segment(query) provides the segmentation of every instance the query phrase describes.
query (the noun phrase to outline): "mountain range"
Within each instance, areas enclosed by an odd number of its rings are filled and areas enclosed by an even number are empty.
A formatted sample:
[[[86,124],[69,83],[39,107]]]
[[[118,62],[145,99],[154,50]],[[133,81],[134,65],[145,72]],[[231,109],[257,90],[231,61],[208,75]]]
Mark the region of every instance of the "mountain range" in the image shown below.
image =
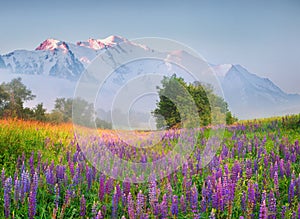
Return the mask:
[[[174,58],[184,64],[194,59],[193,55],[183,51],[162,52],[153,50],[146,45],[138,44],[119,36],[110,36],[104,39],[91,39],[74,43],[70,43],[54,39],[48,39],[44,41],[34,50],[16,50],[7,54],[0,55],[0,70],[4,80],[12,77],[21,76],[28,87],[42,96],[38,101],[46,102],[62,95],[72,96],[76,82],[80,77],[82,73],[96,57],[104,52],[109,48],[114,48],[119,53],[129,54],[131,51],[154,52],[167,59]],[[284,92],[270,80],[249,72],[246,68],[240,65],[230,64],[224,64],[216,65],[210,64],[211,69],[213,70],[219,80],[225,99],[228,103],[230,109],[239,119],[247,119],[280,115],[299,112],[300,106],[300,95],[296,94],[289,94]],[[163,63],[151,62],[148,61],[132,67],[126,71],[138,73],[142,68],[151,68],[154,72],[158,69],[172,73],[180,71],[179,69],[173,69]],[[64,92],[59,93],[60,90],[64,90]],[[47,106],[51,108],[51,103]],[[122,48],[121,44],[126,46]],[[68,86],[68,92],[65,91]]]

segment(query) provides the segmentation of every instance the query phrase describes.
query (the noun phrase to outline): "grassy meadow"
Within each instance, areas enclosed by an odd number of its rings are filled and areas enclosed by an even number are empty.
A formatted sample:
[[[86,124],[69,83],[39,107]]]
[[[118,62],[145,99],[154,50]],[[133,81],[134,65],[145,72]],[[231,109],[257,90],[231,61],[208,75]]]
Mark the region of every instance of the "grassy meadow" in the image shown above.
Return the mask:
[[[100,172],[87,161],[82,153],[71,124],[56,125],[32,121],[10,120],[0,120],[0,218],[127,218],[131,219],[152,218],[300,218],[300,149],[299,142],[300,136],[299,115],[287,117],[248,121],[244,121],[226,127],[221,145],[215,156],[207,166],[202,167],[201,151],[203,144],[208,141],[206,133],[208,128],[203,128],[192,154],[182,167],[167,177],[160,179],[153,178],[148,182],[139,184],[119,181],[109,177]],[[142,162],[151,161],[150,155],[157,158],[163,155],[165,150],[169,150],[178,141],[176,132],[168,132],[164,138],[164,142],[155,146],[160,149],[150,150],[146,157],[142,150],[136,150],[121,141],[109,131],[99,130],[99,135],[104,143],[118,156],[128,159]],[[90,146],[99,144],[97,137]],[[139,137],[148,133],[136,132]]]

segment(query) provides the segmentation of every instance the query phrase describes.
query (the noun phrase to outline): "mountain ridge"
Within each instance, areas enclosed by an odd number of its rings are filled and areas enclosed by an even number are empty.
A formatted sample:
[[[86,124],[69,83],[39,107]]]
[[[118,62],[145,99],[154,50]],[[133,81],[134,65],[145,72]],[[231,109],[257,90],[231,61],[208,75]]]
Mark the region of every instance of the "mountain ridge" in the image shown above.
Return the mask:
[[[71,43],[53,38],[48,38],[41,43],[33,50],[16,50],[4,55],[0,55],[0,69],[7,69],[11,72],[20,75],[44,75],[76,82],[86,67],[100,54],[110,47],[114,47],[121,52],[127,53],[119,45],[123,43],[127,46],[127,50],[131,50],[151,51],[146,45],[136,44],[120,36],[112,35],[103,39],[96,39],[90,38],[86,41],[79,41],[75,43]],[[276,85],[268,78],[264,78],[250,72],[244,67],[238,64],[221,64],[219,65],[211,65],[212,69],[219,80],[224,93],[224,97],[233,113],[239,117],[247,119],[258,115],[267,116],[273,116],[278,112],[282,112],[286,110],[285,108],[297,108],[300,102],[300,94],[290,94],[285,92]],[[165,54],[165,61],[169,61],[175,59],[184,65],[197,58],[185,51],[172,51]],[[168,71],[175,71],[173,68]]]

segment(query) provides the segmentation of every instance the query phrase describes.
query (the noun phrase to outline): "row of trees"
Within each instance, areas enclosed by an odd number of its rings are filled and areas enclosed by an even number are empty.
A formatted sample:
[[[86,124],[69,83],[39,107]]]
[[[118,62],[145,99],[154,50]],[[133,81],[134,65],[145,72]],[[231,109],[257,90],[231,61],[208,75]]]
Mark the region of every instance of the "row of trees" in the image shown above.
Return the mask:
[[[221,121],[226,121],[227,124],[231,124],[237,120],[228,109],[227,103],[220,97],[215,95],[211,86],[202,84],[198,82],[188,84],[181,78],[174,75],[173,76],[164,78],[161,83],[163,87],[158,87],[158,92],[160,99],[153,113],[156,118],[156,123],[158,128],[168,128],[179,127],[188,120],[190,122],[196,118],[201,120],[194,124],[207,125]],[[25,101],[33,100],[36,96],[22,83],[21,78],[16,78],[9,82],[0,84],[0,118],[15,118],[27,120],[36,120],[46,122],[60,123],[73,121],[80,125],[90,126],[94,126],[95,122],[98,128],[112,129],[112,124],[98,118],[92,104],[82,99],[60,98],[56,99],[54,108],[52,112],[48,113],[41,103],[32,108],[24,107]]]
[[[93,126],[95,120],[97,127],[107,129],[111,128],[111,124],[96,117],[94,109],[92,104],[84,100],[78,98],[74,100],[71,98],[57,98],[55,101],[55,105],[53,110],[48,114],[42,103],[37,104],[34,108],[24,107],[24,103],[27,101],[33,100],[36,96],[22,83],[21,78],[16,78],[7,83],[2,83],[0,86],[0,118],[15,118],[27,120],[36,120],[44,122],[60,123],[64,123],[71,122],[73,117],[78,124],[82,125],[86,125]],[[77,109],[75,114],[72,116],[72,109],[73,105]]]

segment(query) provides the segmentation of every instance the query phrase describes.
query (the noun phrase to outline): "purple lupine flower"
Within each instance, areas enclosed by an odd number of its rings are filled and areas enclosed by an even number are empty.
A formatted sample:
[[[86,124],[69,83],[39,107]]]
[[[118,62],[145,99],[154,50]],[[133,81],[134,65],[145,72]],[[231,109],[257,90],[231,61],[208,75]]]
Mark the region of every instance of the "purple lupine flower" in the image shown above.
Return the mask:
[[[88,186],[88,191],[91,187],[92,183],[92,176],[93,178],[91,168],[88,167],[88,165],[86,165],[86,178]]]
[[[278,175],[277,171],[275,171],[274,176],[274,187],[276,192],[278,193],[279,192],[279,188]]]
[[[259,218],[260,219],[267,219],[268,217],[268,210],[266,206],[265,200],[264,199],[260,207]]]
[[[223,198],[222,195],[223,187],[222,189],[221,179],[218,180],[220,181],[218,181],[216,190],[212,197],[212,204],[213,208],[221,210],[223,210],[224,204]]]
[[[186,176],[187,174],[188,166],[187,162],[184,162],[182,166],[182,172],[183,176]]]
[[[266,201],[267,195],[265,189],[262,193],[261,202]]]
[[[97,219],[103,219],[104,218],[101,212],[101,210],[99,210],[97,215],[96,218]]]
[[[112,200],[112,217],[110,218],[117,218],[118,204],[119,199],[118,198],[117,190],[115,188],[115,190]]]
[[[232,182],[236,183],[240,175],[241,171],[241,167],[238,161],[235,161],[234,166],[232,168],[231,173],[232,171],[231,176],[231,178]]]
[[[48,167],[45,173],[47,185],[48,184],[52,186],[54,186],[55,182],[53,171],[49,168]]]
[[[20,199],[21,189],[21,182],[18,178],[18,176],[15,180],[14,187],[14,199],[17,204]]]
[[[282,178],[285,173],[284,161],[282,158],[279,163],[280,175]]]
[[[33,178],[30,190],[29,197],[29,205],[28,214],[30,219],[33,219],[36,213],[36,200],[38,184],[38,174],[35,172],[33,176]]]
[[[80,201],[80,215],[83,219],[85,217],[86,213],[86,200],[83,194]]]
[[[153,214],[157,217],[159,215],[160,211],[160,205],[158,203],[154,203],[152,207],[153,209]]]
[[[77,166],[75,175],[73,176],[72,181],[73,186],[74,186],[78,185],[81,179],[81,171],[79,166]]]
[[[167,195],[168,201],[170,201],[171,203],[172,199],[173,191],[172,187],[170,183],[168,183],[167,186]]]
[[[295,185],[293,180],[291,180],[291,181],[288,192],[288,200],[291,205],[291,203],[294,197],[294,189]]]
[[[235,185],[236,187],[235,183],[234,183],[230,181],[228,185],[229,189],[227,190],[229,190],[228,199],[229,202],[233,202],[234,201],[235,191]]]
[[[253,184],[249,183],[248,188],[248,202],[253,208],[255,205],[255,199],[256,201],[254,186],[253,188]]]
[[[256,173],[258,170],[258,163],[257,159],[254,159],[254,172]]]
[[[184,195],[181,195],[180,202],[180,208],[183,213],[186,213],[186,204],[185,200]]]
[[[28,208],[29,214],[29,218],[32,219],[33,219],[36,213],[36,193],[34,191],[30,191],[29,198],[29,210]]]
[[[247,160],[246,165],[246,175],[247,179],[250,179],[252,176],[252,164],[251,160]]]
[[[245,213],[246,209],[246,193],[244,192],[243,191],[241,199],[241,203],[242,211],[244,211]]]
[[[137,196],[137,200],[136,209],[137,216],[142,216],[143,214],[144,208],[145,198],[141,190],[140,190]]]
[[[100,201],[102,201],[104,197],[105,193],[105,176],[101,174],[100,177],[99,181],[99,185],[98,196]]]
[[[75,172],[74,166],[74,162],[70,159],[68,162],[70,172],[72,177],[74,176]]]
[[[208,194],[209,192],[205,185],[205,183],[203,183],[202,190],[202,194],[201,207],[201,211],[204,212],[205,212],[208,204]]]
[[[221,189],[221,194],[223,198],[223,203],[227,203],[229,201],[230,189],[230,182],[229,184],[228,179],[226,175],[224,175],[223,178],[223,180],[221,184],[221,188],[219,185],[220,188],[218,189]]]
[[[118,201],[120,200],[122,195],[122,191],[119,184],[117,184],[115,188],[116,189],[116,193]]]
[[[103,216],[104,217],[106,213],[107,209],[106,205],[103,205],[101,208],[101,212]]]
[[[125,209],[125,207],[127,204],[127,198],[125,192],[122,196],[122,205]]]
[[[191,207],[193,214],[194,212],[194,217],[198,215],[198,191],[196,185],[194,185],[191,190]]]
[[[154,205],[158,200],[157,199],[157,195],[156,182],[155,180],[151,180],[149,184],[149,199],[150,205]]]
[[[164,193],[162,201],[160,205],[160,208],[161,216],[163,219],[168,217],[168,204],[167,195],[165,194]]]
[[[112,192],[113,188],[113,180],[114,179],[110,178],[106,181],[105,188],[105,192],[106,194],[110,194]]]
[[[285,166],[285,172],[287,177],[290,177],[291,173],[291,162],[289,159]]]
[[[274,169],[273,164],[272,162],[269,169],[270,177],[270,178],[274,178]]]
[[[128,208],[128,214],[130,219],[135,219],[134,202],[131,194],[130,191],[127,198]]]
[[[191,197],[192,190],[191,192],[192,184],[192,180],[190,179],[186,179],[188,178],[184,177],[184,181],[185,179],[184,184],[185,188],[184,189],[186,198],[186,202],[189,203],[190,203]]]
[[[178,214],[178,197],[175,195],[173,195],[172,202],[171,211],[172,215],[176,216],[177,218]]]
[[[278,164],[276,160],[274,166],[273,170],[274,168],[274,173],[277,172],[278,172]]]
[[[12,182],[12,178],[10,177],[6,179],[4,183],[4,213],[6,218],[10,218],[10,213],[11,197]]]
[[[225,164],[224,167],[224,172],[226,176],[229,176],[229,169],[227,164]]]
[[[274,195],[273,191],[270,191],[269,196],[269,219],[276,219],[276,214],[277,210],[276,205],[276,199]]]
[[[124,181],[122,185],[123,189],[123,193],[127,194],[126,195],[126,197],[129,193],[131,188],[131,183],[128,181]]]
[[[24,171],[21,174],[21,195],[20,199],[21,197],[21,202],[23,202],[26,194],[27,193],[30,191],[30,182],[29,173]]]
[[[64,165],[57,165],[56,170],[56,177],[59,183],[63,181],[65,177],[65,169],[66,169]]]
[[[64,203],[68,206],[70,204],[70,200],[72,195],[72,193],[70,189],[67,189],[65,196],[65,198]]]

